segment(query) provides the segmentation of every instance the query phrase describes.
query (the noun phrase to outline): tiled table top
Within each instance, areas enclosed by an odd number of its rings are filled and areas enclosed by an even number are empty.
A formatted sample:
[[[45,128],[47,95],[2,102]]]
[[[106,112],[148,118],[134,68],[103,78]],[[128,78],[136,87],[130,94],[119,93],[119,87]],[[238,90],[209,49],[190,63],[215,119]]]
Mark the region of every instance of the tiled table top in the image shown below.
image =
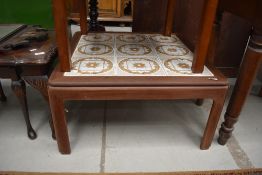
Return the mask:
[[[193,54],[175,35],[169,37],[158,34],[128,34],[96,33],[89,33],[91,34],[81,36],[80,40],[75,50],[71,59],[73,67],[71,71],[64,74],[66,76],[213,76],[213,74],[205,67],[203,74],[193,74],[191,70]]]

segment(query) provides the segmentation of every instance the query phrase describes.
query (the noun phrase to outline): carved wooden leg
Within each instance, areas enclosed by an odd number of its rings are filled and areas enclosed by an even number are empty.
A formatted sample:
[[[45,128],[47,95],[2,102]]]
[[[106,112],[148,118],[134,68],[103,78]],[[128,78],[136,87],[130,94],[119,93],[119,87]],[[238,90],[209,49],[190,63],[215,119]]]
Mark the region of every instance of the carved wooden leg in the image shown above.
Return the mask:
[[[22,107],[23,112],[27,128],[28,137],[31,139],[35,139],[37,136],[36,132],[34,130],[31,125],[31,121],[30,123],[28,108],[26,94],[26,89],[24,81],[20,79],[21,80],[12,81],[12,82],[11,86],[13,91],[17,97]]]
[[[98,10],[98,6],[97,8],[98,2],[97,0],[90,0],[89,3],[89,14],[90,18],[89,27],[89,31],[105,31],[105,28],[103,26],[99,25],[98,19],[97,21],[99,15]]]
[[[47,90],[48,78],[47,76],[26,76],[22,78],[31,86],[39,91],[47,102],[49,106],[49,101],[48,94]],[[49,123],[52,133],[52,138],[55,139],[55,132],[53,124],[52,117],[53,116],[49,115]]]
[[[225,120],[220,129],[219,133],[220,133],[218,141],[219,144],[224,145],[225,145],[227,141],[231,136],[234,129],[234,124],[237,122],[243,106],[249,93],[252,86],[253,81],[256,76],[258,70],[262,59],[262,38],[255,35],[254,34],[251,38],[250,42],[243,61],[237,80],[235,87],[225,114]]]
[[[213,103],[209,116],[207,123],[201,143],[200,148],[200,149],[205,150],[209,148],[212,142],[217,126],[221,114],[223,109],[224,103],[226,96],[226,92],[227,90],[225,88],[225,92],[223,96],[222,94],[222,97],[218,99],[214,99],[213,102]]]
[[[71,152],[69,140],[67,125],[66,117],[64,111],[64,104],[63,100],[56,95],[56,91],[49,87],[49,91],[48,89],[49,94],[49,98],[50,106],[52,114],[53,121],[55,130],[56,138],[58,145],[59,151],[63,154],[70,154]]]
[[[4,102],[8,100],[7,99],[2,88],[1,81],[0,82],[0,101]]]

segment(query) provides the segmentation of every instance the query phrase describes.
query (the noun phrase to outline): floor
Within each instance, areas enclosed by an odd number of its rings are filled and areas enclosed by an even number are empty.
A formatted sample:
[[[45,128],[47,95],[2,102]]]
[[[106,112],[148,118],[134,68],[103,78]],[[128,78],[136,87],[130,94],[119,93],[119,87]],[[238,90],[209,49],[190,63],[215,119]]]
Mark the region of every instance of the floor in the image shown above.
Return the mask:
[[[51,137],[51,132],[48,123],[49,110],[46,103],[37,91],[28,86],[28,101],[32,123],[38,134],[38,138],[32,141],[27,138],[24,120],[18,102],[10,88],[10,81],[2,79],[2,85],[9,101],[0,104],[0,171],[55,172],[169,172],[180,171],[236,169],[253,167],[262,168],[262,126],[261,112],[262,99],[254,95],[259,86],[255,86],[254,91],[249,97],[233,136],[227,146],[220,146],[216,141],[218,134],[216,134],[211,148],[205,151],[199,149],[200,140],[212,101],[206,100],[203,106],[196,106],[193,101],[124,101],[89,101],[67,102],[66,107],[72,151],[71,155],[63,155],[59,154],[56,143]]]

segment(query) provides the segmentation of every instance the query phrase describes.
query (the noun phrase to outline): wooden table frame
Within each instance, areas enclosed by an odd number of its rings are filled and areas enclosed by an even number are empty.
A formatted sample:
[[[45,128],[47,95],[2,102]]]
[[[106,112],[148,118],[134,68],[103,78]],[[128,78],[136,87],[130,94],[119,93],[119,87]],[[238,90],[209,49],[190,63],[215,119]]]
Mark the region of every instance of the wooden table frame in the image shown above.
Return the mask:
[[[65,113],[64,112],[64,102],[70,100],[160,100],[191,99],[212,99],[213,103],[212,107],[200,147],[202,149],[209,149],[218,123],[225,99],[228,87],[226,79],[216,70],[211,67],[209,67],[215,77],[151,77],[149,76],[139,77],[70,77],[64,76],[64,72],[69,72],[71,69],[71,54],[79,40],[79,36],[70,41],[69,33],[67,30],[67,18],[66,5],[64,0],[53,0],[53,4],[55,24],[60,63],[59,67],[56,68],[49,79],[48,91],[50,104],[59,151],[63,154],[70,154],[71,150],[69,140]],[[198,40],[195,51],[192,69],[193,73],[202,73],[204,68],[215,16],[218,0],[205,0],[205,4],[203,9],[202,18]],[[169,7],[166,16],[165,35],[170,35],[173,30],[173,23],[175,0],[168,0]],[[87,34],[87,11],[85,7],[85,0],[77,0],[81,3],[80,16],[81,35]],[[90,7],[92,13],[97,14],[96,7]],[[97,0],[91,0],[93,4],[97,5]],[[93,15],[94,21],[98,15]]]

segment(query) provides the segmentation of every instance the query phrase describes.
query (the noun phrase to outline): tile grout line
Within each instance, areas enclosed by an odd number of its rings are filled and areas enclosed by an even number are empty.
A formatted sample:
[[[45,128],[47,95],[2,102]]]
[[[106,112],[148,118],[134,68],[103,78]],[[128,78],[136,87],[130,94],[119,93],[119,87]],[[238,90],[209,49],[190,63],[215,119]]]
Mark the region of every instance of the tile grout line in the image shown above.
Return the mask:
[[[101,151],[100,166],[100,173],[104,173],[105,169],[105,162],[106,146],[106,119],[107,105],[107,101],[105,101],[104,104],[104,112],[103,119],[102,134],[102,140]]]
[[[241,147],[239,143],[233,134],[230,139],[228,141],[226,145],[230,153],[238,167],[242,169],[255,168],[248,156]]]

